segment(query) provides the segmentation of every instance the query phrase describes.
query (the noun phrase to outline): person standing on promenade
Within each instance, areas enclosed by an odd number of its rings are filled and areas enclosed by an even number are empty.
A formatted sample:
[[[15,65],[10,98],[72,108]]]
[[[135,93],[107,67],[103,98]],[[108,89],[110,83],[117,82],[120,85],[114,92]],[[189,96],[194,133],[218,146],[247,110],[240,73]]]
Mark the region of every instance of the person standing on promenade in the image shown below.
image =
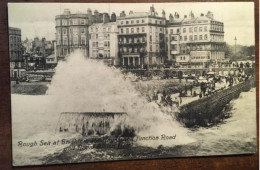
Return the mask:
[[[193,96],[192,93],[193,87],[192,83],[190,87],[191,96]]]

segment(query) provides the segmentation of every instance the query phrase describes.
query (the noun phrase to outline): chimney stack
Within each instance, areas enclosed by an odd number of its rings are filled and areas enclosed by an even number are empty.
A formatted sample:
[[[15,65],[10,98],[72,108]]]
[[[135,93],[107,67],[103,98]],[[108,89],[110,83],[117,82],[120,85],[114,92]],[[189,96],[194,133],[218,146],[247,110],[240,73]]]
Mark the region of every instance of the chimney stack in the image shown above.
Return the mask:
[[[69,15],[70,15],[70,10],[68,9],[64,9],[64,14]]]
[[[120,17],[125,17],[126,16],[125,11],[123,11],[120,13]]]

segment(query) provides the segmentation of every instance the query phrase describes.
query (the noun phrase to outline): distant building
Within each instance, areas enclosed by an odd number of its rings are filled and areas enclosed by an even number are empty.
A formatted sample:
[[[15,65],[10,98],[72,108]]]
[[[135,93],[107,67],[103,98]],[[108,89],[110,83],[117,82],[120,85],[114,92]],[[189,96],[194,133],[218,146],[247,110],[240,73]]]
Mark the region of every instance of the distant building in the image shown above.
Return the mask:
[[[131,10],[127,16],[123,10],[120,15],[117,19],[119,31],[119,50],[120,64],[124,66],[136,66],[151,65],[155,65],[162,64],[166,56],[165,53],[166,48],[165,47],[165,26],[166,22],[164,10],[160,18],[152,5],[149,12],[132,12]]]
[[[56,45],[56,41],[52,41],[52,49],[53,47],[54,51],[52,51],[52,53],[48,55],[45,59],[47,69],[48,68],[53,68],[57,65],[58,61],[57,56],[56,52],[57,54]]]
[[[89,36],[88,27],[93,23],[102,23],[103,21],[104,20],[109,22],[110,18],[108,14],[106,13],[99,13],[96,9],[92,15],[92,11],[88,8],[87,13],[78,13],[72,14],[69,9],[65,9],[63,14],[55,16],[56,26],[56,33],[57,51],[57,55],[58,59],[63,59],[69,54],[74,51],[74,50],[79,49],[83,52],[85,57],[89,57]]]
[[[29,40],[27,37],[23,42],[22,40],[22,45],[25,49],[25,53],[32,53],[33,43],[32,44],[33,40]]]
[[[117,22],[105,22],[104,20],[104,23],[98,23],[92,24],[89,28],[90,40],[89,38],[90,53],[89,57],[92,58],[98,59],[102,59],[109,64],[113,65],[117,65],[119,64],[118,51],[118,31]]]
[[[24,62],[23,55],[23,50],[21,40],[21,29],[19,28],[9,27],[9,51],[10,69],[10,77],[15,79],[20,77],[24,76],[25,72]]]
[[[166,38],[168,42],[168,60],[171,61],[177,65],[180,65],[184,67],[210,67],[210,65],[223,62],[226,62],[224,48],[225,50],[224,33],[224,23],[214,20],[212,12],[208,12],[205,16],[202,13],[199,17],[195,17],[193,13],[191,12],[188,17],[185,14],[184,19],[180,19],[179,14],[175,13],[174,18],[171,14],[167,28],[167,34]],[[190,61],[185,64],[181,62],[180,58],[185,58],[186,55],[186,59],[190,57]]]

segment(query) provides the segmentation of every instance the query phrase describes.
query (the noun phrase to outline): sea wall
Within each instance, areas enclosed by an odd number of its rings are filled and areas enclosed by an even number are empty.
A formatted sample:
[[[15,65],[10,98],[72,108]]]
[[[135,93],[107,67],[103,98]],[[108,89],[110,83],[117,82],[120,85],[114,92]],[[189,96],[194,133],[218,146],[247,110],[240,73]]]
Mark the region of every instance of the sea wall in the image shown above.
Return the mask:
[[[79,133],[85,136],[99,135],[110,134],[111,131],[121,125],[122,121],[123,123],[125,118],[126,113],[121,113],[101,112],[65,112],[61,113],[60,118],[58,124],[58,129],[56,129],[60,132],[66,132]]]
[[[200,99],[181,106],[180,111],[177,115],[177,119],[182,122],[188,127],[192,127],[197,125],[200,126],[207,126],[212,123],[219,120],[217,120],[221,113],[224,107],[233,99],[238,98],[241,92],[245,91],[249,91],[251,87],[255,85],[255,80],[256,79],[252,78],[244,82],[222,90],[217,91],[216,93],[207,97],[204,97]]]

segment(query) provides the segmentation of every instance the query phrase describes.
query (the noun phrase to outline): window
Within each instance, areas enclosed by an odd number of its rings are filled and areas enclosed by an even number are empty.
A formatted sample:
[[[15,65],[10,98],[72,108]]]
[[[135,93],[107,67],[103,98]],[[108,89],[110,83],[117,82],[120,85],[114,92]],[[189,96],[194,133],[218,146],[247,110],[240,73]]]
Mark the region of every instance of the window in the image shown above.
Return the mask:
[[[142,23],[145,23],[145,20],[142,20]]]
[[[193,36],[191,34],[189,37],[190,42],[191,41],[192,41]]]
[[[160,28],[160,31],[162,31],[162,28]]]
[[[85,38],[86,37],[81,37],[81,44],[84,45],[85,45],[85,41],[86,43]]]
[[[126,24],[129,24],[129,21],[126,21]]]
[[[202,40],[202,35],[199,35],[199,40]]]
[[[173,29],[170,29],[170,34],[173,34]]]
[[[60,35],[61,34],[61,30],[59,28],[58,30],[58,34]]]
[[[63,44],[66,45],[68,44],[67,37],[64,37],[63,40]]]
[[[171,50],[176,51],[177,49],[177,45],[175,44],[173,45],[171,45]]]
[[[81,21],[81,25],[84,25],[85,24],[85,20],[82,19]]]
[[[78,37],[73,37],[73,44],[76,45],[78,44]]]
[[[60,20],[56,20],[56,26],[60,26]]]
[[[67,29],[63,29],[63,34],[66,35],[67,33]]]
[[[131,20],[131,24],[134,24],[134,20]]]
[[[187,41],[187,36],[184,36],[184,41]]]
[[[121,25],[125,24],[123,23],[125,22],[121,21]]]
[[[155,24],[157,24],[157,20],[155,20]]]
[[[123,35],[124,31],[123,28],[121,28],[121,32]]]
[[[150,51],[152,51],[152,45],[150,45]]]
[[[182,36],[180,36],[180,41],[182,41]]]
[[[156,50],[158,53],[159,49],[159,46],[157,44],[156,46]]]
[[[98,34],[96,34],[96,39],[98,39]]]
[[[197,27],[194,27],[194,32],[197,32]]]
[[[162,21],[160,21],[160,25],[162,25]]]
[[[177,41],[177,36],[171,36],[171,40],[173,41]]]
[[[202,32],[202,27],[199,27],[199,32]]]
[[[77,25],[77,19],[73,19],[73,25]]]
[[[62,20],[62,25],[67,25],[67,20]]]
[[[150,35],[150,42],[152,42],[152,35]]]
[[[139,28],[136,28],[136,32],[139,33]]]
[[[92,46],[95,47],[96,46],[96,42],[92,42]]]
[[[186,28],[183,28],[183,33],[186,33]]]
[[[134,33],[134,28],[131,28],[131,33]]]
[[[177,33],[181,32],[179,31],[181,30],[177,29]]]
[[[142,28],[142,32],[145,32],[145,28],[143,26]]]
[[[81,33],[84,34],[85,33],[85,29],[83,28],[81,28]]]
[[[129,28],[126,28],[126,33],[129,33]]]
[[[136,20],[136,23],[139,23],[139,20]]]
[[[195,35],[194,38],[194,40],[197,40],[197,35]]]
[[[191,33],[192,33],[193,28],[191,26],[189,29],[190,34]]]
[[[207,31],[207,26],[204,26],[204,31]]]
[[[106,28],[103,28],[103,32],[107,31],[106,30]]]

